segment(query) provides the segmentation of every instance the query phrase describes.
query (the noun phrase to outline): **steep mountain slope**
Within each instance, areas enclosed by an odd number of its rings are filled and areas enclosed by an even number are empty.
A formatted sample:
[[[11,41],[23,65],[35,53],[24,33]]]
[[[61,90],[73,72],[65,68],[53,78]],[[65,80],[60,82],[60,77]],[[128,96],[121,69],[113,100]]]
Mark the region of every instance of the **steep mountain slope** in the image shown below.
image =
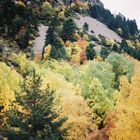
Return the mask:
[[[111,30],[104,24],[99,21],[98,21],[95,19],[88,16],[84,16],[86,17],[79,15],[78,14],[79,18],[80,19],[75,19],[75,21],[76,23],[79,28],[83,28],[83,26],[86,22],[89,26],[89,28],[88,33],[90,34],[94,34],[92,33],[93,31],[95,36],[96,35],[98,37],[100,35],[104,36],[109,39],[113,39],[117,41],[117,42],[121,42],[122,39],[118,34]]]
[[[15,3],[8,2],[11,0],[6,0],[3,9],[5,14],[1,14],[1,7],[0,10],[0,19],[2,19],[0,23],[0,140],[66,140],[132,140],[140,140],[140,125],[136,122],[140,122],[140,83],[140,62],[129,58],[132,56],[140,61],[140,34],[135,34],[135,21],[125,20],[123,16],[119,15],[119,19],[113,16],[109,10],[104,9],[103,5],[100,0],[16,0]],[[123,32],[131,37],[127,38],[122,36]],[[129,25],[133,25],[126,30],[123,28]],[[120,24],[124,24],[121,28]],[[133,30],[134,34],[131,34]]]

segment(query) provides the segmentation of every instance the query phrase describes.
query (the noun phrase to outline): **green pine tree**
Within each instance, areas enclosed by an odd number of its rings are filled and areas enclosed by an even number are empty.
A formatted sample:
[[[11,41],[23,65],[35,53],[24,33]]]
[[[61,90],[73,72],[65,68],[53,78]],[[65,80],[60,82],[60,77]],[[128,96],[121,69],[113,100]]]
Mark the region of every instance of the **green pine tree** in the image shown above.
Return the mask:
[[[64,20],[63,26],[63,30],[62,37],[64,41],[68,40],[73,41],[75,41],[74,34],[77,28],[75,23],[73,19],[71,18],[67,19],[65,22]]]
[[[86,50],[86,55],[88,60],[92,60],[96,57],[96,53],[94,49],[94,44],[92,44],[90,43]]]
[[[42,80],[40,75],[39,75],[34,69],[29,72],[25,73],[25,77],[23,82],[21,86],[22,88],[23,93],[22,95],[18,95],[16,99],[16,103],[24,108],[20,112],[18,109],[12,108],[11,109],[7,114],[9,118],[8,125],[9,127],[10,125],[10,131],[12,132],[9,139],[14,139],[15,136],[19,136],[21,140],[49,140],[61,140],[63,139],[63,135],[66,133],[67,129],[60,130],[60,128],[65,121],[66,121],[66,117],[59,119],[59,118],[58,114],[53,111],[54,101],[54,92],[56,91],[50,90],[49,85],[46,90],[41,90],[40,88],[42,84]],[[18,129],[21,131],[16,131]]]
[[[101,50],[100,54],[103,59],[104,59],[109,55],[110,51],[111,50],[107,47],[102,47]]]
[[[86,32],[89,30],[89,25],[85,22],[83,26],[83,31]]]

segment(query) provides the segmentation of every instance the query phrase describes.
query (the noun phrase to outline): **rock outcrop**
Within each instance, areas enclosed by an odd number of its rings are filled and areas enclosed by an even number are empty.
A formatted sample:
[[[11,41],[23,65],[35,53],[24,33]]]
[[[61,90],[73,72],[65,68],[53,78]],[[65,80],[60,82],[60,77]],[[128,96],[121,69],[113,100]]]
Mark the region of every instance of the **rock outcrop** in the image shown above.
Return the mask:
[[[87,0],[91,5],[96,4],[102,6],[104,6],[102,2],[99,0]]]
[[[91,5],[95,5],[94,4],[102,6],[104,6],[102,2],[99,0],[63,0],[61,1],[65,4],[69,4],[73,2],[75,2],[75,3],[79,1],[88,2],[90,6]]]

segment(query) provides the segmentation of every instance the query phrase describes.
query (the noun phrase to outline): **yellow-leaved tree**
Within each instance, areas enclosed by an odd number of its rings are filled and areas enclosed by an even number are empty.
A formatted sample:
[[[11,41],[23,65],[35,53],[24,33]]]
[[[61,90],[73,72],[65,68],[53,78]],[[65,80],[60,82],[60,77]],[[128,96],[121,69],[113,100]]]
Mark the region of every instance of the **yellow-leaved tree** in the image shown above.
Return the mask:
[[[67,135],[63,138],[66,140],[87,140],[90,134],[96,129],[97,129],[95,124],[94,123],[92,119],[92,112],[90,108],[88,107],[87,103],[83,98],[82,96],[78,95],[77,96],[73,95],[69,95],[69,97],[65,97],[67,96],[61,98],[62,116],[67,116],[68,118],[68,120],[64,123],[63,127],[70,127],[70,128],[67,133]]]
[[[14,70],[9,67],[4,63],[0,63],[0,131],[3,127],[4,122],[5,124],[6,119],[3,114],[9,109],[11,102],[15,100],[15,98],[14,91],[18,91],[17,92],[20,90],[19,83],[20,79],[20,75]]]
[[[114,122],[115,126],[114,127],[111,131],[109,135],[110,136],[110,140],[139,140],[140,138],[140,100],[140,76],[138,75],[135,75],[132,79],[130,84],[125,76],[120,79],[120,90],[117,94],[117,102],[115,107],[116,119]]]

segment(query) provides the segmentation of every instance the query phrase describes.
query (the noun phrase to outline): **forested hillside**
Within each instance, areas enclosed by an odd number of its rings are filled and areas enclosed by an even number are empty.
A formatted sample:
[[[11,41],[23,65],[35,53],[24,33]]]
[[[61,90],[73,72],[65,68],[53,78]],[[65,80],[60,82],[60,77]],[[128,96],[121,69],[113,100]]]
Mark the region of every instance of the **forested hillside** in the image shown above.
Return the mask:
[[[0,1],[0,140],[140,140],[140,83],[140,34],[135,20],[128,19],[120,14],[115,16],[107,9],[105,9],[103,3],[98,0],[10,0]]]

